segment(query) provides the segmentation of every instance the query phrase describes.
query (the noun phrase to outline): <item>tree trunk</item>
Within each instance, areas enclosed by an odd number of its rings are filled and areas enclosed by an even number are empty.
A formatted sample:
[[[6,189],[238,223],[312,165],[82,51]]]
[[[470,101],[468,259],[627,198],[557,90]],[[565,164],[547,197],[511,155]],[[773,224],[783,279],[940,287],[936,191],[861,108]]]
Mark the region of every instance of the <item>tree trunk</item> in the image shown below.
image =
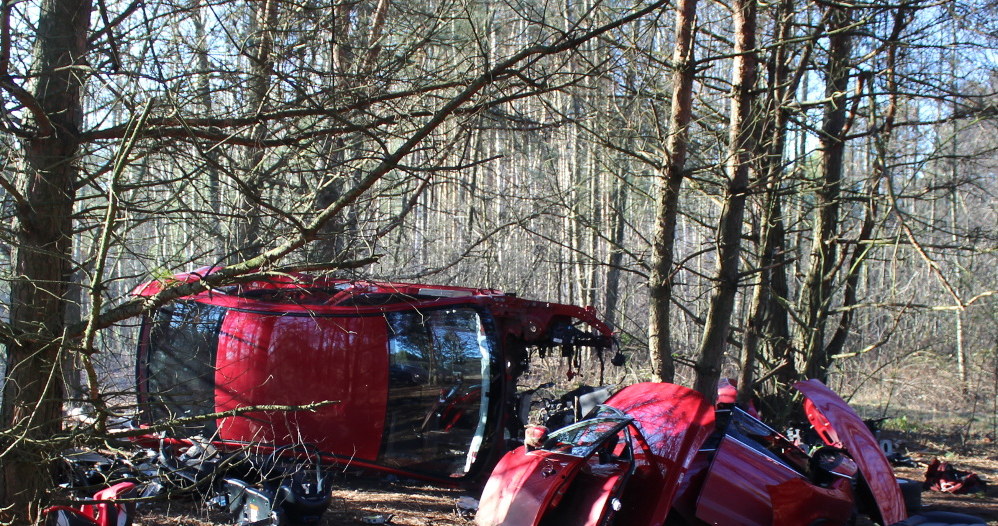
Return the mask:
[[[829,51],[826,69],[825,95],[827,99],[820,138],[822,158],[822,169],[818,188],[815,193],[815,207],[812,244],[808,272],[803,283],[801,312],[803,320],[801,346],[806,359],[804,372],[807,377],[825,380],[831,360],[825,349],[825,330],[829,313],[832,288],[838,265],[839,212],[847,114],[846,105],[850,73],[851,36],[847,29],[852,19],[850,8],[837,5],[830,5],[829,30]]]
[[[623,260],[624,252],[623,248],[626,220],[624,213],[627,205],[627,194],[626,181],[623,174],[615,180],[610,205],[609,214],[611,218],[612,230],[609,246],[609,267],[606,274],[605,307],[605,316],[606,322],[613,330],[619,330],[619,323],[620,317],[617,311],[619,307],[621,267]]]
[[[266,171],[264,167],[265,149],[258,144],[247,149],[243,172],[236,201],[235,223],[233,227],[234,237],[230,253],[230,263],[245,261],[262,253],[267,245],[262,231],[263,223],[262,194]],[[265,113],[269,106],[268,101],[272,83],[273,59],[273,37],[277,20],[277,0],[263,0],[254,14],[254,23],[251,30],[253,46],[250,58],[251,65],[248,83],[248,108],[257,114]],[[268,126],[264,120],[252,125],[251,138],[261,144],[268,134]]]
[[[774,46],[769,62],[768,88],[764,114],[758,116],[757,137],[759,187],[765,189],[760,212],[758,273],[746,319],[742,350],[738,402],[745,405],[756,394],[755,369],[764,348],[769,351],[762,362],[773,369],[765,373],[780,383],[794,368],[787,326],[788,313],[780,300],[786,297],[786,263],[783,254],[785,243],[783,222],[782,197],[784,174],[784,152],[790,112],[788,104],[795,92],[800,75],[791,80],[790,62],[791,50],[790,36],[795,13],[793,0],[782,0],[778,6],[774,22]],[[785,392],[784,388],[769,389],[770,393]],[[802,68],[807,60],[801,60]]]
[[[912,13],[906,9],[898,9],[895,14],[892,32],[886,41],[887,55],[883,76],[885,77],[888,102],[874,139],[875,153],[872,173],[866,184],[866,200],[861,228],[848,264],[844,281],[842,305],[843,310],[834,334],[826,346],[825,353],[830,359],[844,351],[846,341],[851,329],[854,309],[850,308],[857,304],[857,291],[859,276],[871,247],[868,242],[872,239],[878,213],[878,205],[882,181],[890,177],[888,156],[895,126],[895,120],[898,109],[899,90],[896,80],[896,66],[900,50],[898,39],[913,17]]]
[[[665,150],[666,162],[661,174],[657,179],[656,226],[653,242],[651,271],[649,279],[650,296],[649,341],[651,363],[655,379],[664,382],[672,382],[675,372],[672,354],[670,318],[672,297],[675,231],[678,217],[679,191],[684,177],[688,143],[688,128],[692,114],[692,91],[695,72],[695,64],[693,56],[693,32],[696,14],[697,0],[678,0],[676,8],[676,40],[673,57],[673,89],[668,138]]]
[[[211,67],[208,50],[209,42],[202,11],[203,7],[197,1],[192,1],[190,5],[192,12],[192,21],[195,31],[194,35],[196,43],[195,53],[198,71],[197,78],[197,94],[205,115],[215,115],[211,86]],[[222,210],[221,183],[219,169],[219,152],[213,147],[202,153],[205,160],[204,171],[207,179],[208,201],[209,209],[217,213]],[[213,239],[212,264],[221,263],[225,256],[225,245],[219,217],[208,217],[206,228]]]
[[[732,7],[735,32],[735,55],[732,65],[732,85],[727,170],[729,179],[726,194],[725,208],[720,218],[718,232],[718,267],[700,346],[696,374],[695,389],[711,401],[716,397],[720,368],[725,349],[739,281],[739,266],[745,204],[748,190],[750,166],[754,149],[752,144],[755,133],[752,107],[757,70],[755,50],[756,4],[754,0],[736,0]]]
[[[353,29],[352,20],[360,15],[356,12],[357,2],[339,3],[332,8],[330,57],[329,88],[333,93],[347,93],[356,88],[356,81],[350,82],[353,72],[360,76],[366,75],[376,68],[380,57],[386,19],[390,5],[390,0],[379,0],[370,16],[366,37],[369,50],[362,56],[357,56],[353,51],[353,46],[360,40],[359,29]],[[338,199],[362,174],[353,172],[345,163],[348,150],[359,152],[366,148],[364,136],[358,136],[350,139],[340,137],[327,139],[323,156],[319,159],[320,165],[319,175],[327,181],[316,191],[314,209],[322,210]],[[309,256],[315,262],[324,263],[351,258],[351,240],[356,237],[359,229],[357,213],[351,210],[345,214],[330,221],[321,228]]]
[[[60,338],[65,321],[68,283],[71,276],[72,215],[78,176],[76,164],[82,120],[82,70],[92,7],[89,0],[43,0],[40,5],[33,70],[38,76],[32,94],[37,107],[31,109],[31,120],[37,132],[24,141],[26,176],[21,193],[23,200],[18,207],[17,251],[11,293],[10,321],[13,330],[23,336],[7,348],[7,374],[2,409],[3,426],[10,435],[3,442],[1,503],[9,507],[2,513],[17,522],[28,523],[37,517],[39,501],[50,483],[43,448],[30,445],[31,440],[43,440],[57,433],[61,426],[62,383],[57,370],[66,347]]]

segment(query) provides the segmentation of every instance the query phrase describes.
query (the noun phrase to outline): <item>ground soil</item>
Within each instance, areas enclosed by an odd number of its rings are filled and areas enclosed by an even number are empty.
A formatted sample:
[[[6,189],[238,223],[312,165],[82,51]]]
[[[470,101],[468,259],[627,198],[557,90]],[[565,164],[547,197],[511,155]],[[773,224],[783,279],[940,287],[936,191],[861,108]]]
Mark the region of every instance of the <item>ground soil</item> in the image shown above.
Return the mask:
[[[321,526],[349,526],[365,524],[383,524],[415,526],[467,526],[473,524],[473,520],[460,516],[455,509],[457,499],[468,492],[453,488],[443,488],[411,481],[343,476],[336,481],[332,504],[325,515]],[[930,436],[920,436],[915,438],[899,439],[911,458],[919,463],[919,467],[897,467],[897,476],[920,481],[924,480],[925,465],[934,458],[941,458],[960,470],[974,472],[988,482],[987,492],[969,495],[955,495],[925,490],[922,494],[923,509],[951,511],[974,515],[988,521],[989,526],[998,526],[998,449],[992,441],[981,441],[956,447],[947,445],[945,440],[938,441]],[[227,515],[212,511],[192,500],[177,499],[167,502],[154,503],[144,506],[136,523],[145,526],[203,526],[230,523]]]
[[[986,520],[990,526],[998,526],[998,449],[993,439],[987,438],[964,444],[956,444],[944,437],[935,437],[930,434],[922,434],[908,440],[898,438],[910,457],[918,463],[919,467],[895,467],[896,476],[924,482],[926,465],[936,458],[949,463],[960,471],[973,472],[987,482],[986,492],[964,495],[956,495],[929,490],[925,490],[921,493],[923,509],[959,512],[976,516]]]

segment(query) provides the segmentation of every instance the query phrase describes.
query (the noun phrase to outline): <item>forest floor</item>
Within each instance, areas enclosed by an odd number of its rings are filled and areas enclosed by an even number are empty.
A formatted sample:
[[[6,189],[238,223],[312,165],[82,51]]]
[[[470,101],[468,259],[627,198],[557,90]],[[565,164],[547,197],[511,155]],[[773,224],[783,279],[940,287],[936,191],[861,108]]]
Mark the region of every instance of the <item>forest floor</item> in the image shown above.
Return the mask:
[[[455,507],[457,499],[468,492],[459,489],[438,487],[411,481],[402,481],[344,476],[336,480],[332,503],[319,526],[348,526],[364,524],[387,524],[399,526],[468,526],[474,524],[473,520],[459,516]],[[935,458],[949,462],[958,470],[975,472],[988,483],[987,492],[968,495],[955,495],[926,490],[922,492],[923,509],[959,512],[976,516],[986,520],[989,526],[998,526],[998,448],[993,440],[981,440],[953,447],[952,441],[924,434],[916,436],[908,435],[899,442],[906,446],[911,458],[920,463],[920,467],[897,467],[896,474],[901,477],[919,481],[924,481],[925,466]],[[209,511],[204,506],[189,500],[175,500],[143,506],[135,524],[145,526],[202,526],[231,523],[227,515]]]

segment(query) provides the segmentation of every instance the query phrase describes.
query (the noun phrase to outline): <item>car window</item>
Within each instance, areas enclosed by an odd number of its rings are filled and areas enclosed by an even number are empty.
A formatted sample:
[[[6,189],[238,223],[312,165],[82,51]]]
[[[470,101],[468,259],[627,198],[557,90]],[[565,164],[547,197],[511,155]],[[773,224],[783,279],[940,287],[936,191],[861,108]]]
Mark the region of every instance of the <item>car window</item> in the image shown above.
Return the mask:
[[[214,384],[215,361],[220,327],[226,312],[224,308],[191,301],[176,301],[156,311],[148,322],[151,326],[147,333],[147,340],[142,343],[146,357],[146,387],[150,404],[143,408],[151,421],[162,421],[181,416],[192,416],[210,413],[215,409]],[[208,426],[214,425],[212,421],[201,425]]]
[[[465,307],[433,310],[411,310],[387,313],[389,341],[389,399],[386,417],[386,430],[382,452],[382,461],[389,465],[440,475],[458,477],[469,472],[486,437],[494,342],[486,328],[484,316],[474,309]]]
[[[542,447],[544,450],[566,454],[579,457],[587,457],[603,444],[618,438],[618,432],[629,424],[632,419],[613,407],[600,405],[591,418],[555,431],[550,434]]]
[[[802,473],[806,472],[808,464],[808,457],[806,453],[796,446],[784,436],[757,419],[736,407],[731,413],[731,421],[725,434],[738,438],[743,443],[762,453],[785,463]]]

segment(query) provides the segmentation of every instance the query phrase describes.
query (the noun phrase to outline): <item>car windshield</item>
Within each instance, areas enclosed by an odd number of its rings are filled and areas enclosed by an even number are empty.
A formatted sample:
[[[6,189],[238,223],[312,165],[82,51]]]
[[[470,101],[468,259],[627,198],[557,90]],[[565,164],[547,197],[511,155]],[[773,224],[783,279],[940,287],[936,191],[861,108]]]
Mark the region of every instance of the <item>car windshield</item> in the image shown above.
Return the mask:
[[[610,406],[600,405],[591,417],[572,425],[562,428],[551,433],[541,449],[579,457],[588,457],[602,445],[613,439],[617,439],[617,432],[631,422],[632,418],[615,408]]]

